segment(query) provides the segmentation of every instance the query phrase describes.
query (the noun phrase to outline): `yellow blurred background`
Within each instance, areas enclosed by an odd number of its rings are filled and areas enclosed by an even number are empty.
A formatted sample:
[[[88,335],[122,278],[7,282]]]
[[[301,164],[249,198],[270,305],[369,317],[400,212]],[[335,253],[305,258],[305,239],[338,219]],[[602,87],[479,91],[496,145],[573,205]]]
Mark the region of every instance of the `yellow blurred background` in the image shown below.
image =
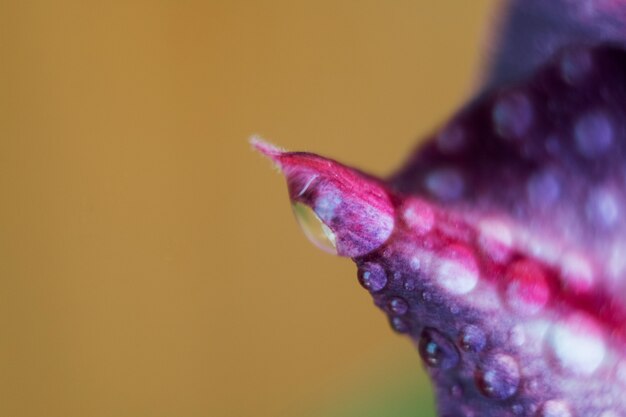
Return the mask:
[[[326,255],[308,243],[293,221],[283,181],[267,162],[251,151],[246,139],[255,132],[289,149],[315,151],[384,176],[398,166],[415,143],[459,106],[475,86],[487,27],[497,0],[447,1],[205,1],[0,1],[0,416],[273,416],[432,415],[432,397],[411,342],[395,335],[357,282],[352,262]]]

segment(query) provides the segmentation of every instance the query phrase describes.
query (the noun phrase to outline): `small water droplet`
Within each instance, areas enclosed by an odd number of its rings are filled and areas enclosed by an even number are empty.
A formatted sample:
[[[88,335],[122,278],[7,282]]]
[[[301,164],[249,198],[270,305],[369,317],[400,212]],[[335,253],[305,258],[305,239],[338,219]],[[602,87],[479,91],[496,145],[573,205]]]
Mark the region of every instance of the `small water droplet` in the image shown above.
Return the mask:
[[[459,354],[452,342],[439,332],[432,328],[425,328],[421,335],[419,343],[419,351],[422,358],[427,365],[434,368],[449,369],[457,365],[459,358]]]
[[[423,291],[422,294],[422,299],[427,302],[431,301],[432,299],[432,295],[431,293],[427,291]]]
[[[561,76],[566,83],[573,84],[579,82],[588,74],[592,67],[592,57],[588,50],[580,48],[572,49],[565,52],[559,64]]]
[[[446,201],[451,201],[456,200],[462,196],[465,190],[465,182],[461,173],[457,170],[453,168],[440,168],[430,173],[426,178],[425,184],[430,193],[441,200]]]
[[[580,253],[572,252],[562,255],[562,261],[561,272],[564,285],[570,291],[577,293],[583,293],[589,291],[593,286],[593,272],[592,267],[586,257]]]
[[[403,319],[399,317],[393,317],[391,320],[391,325],[394,330],[399,333],[406,333],[409,329],[408,323]]]
[[[594,190],[589,196],[585,208],[587,217],[589,221],[596,225],[606,227],[610,227],[614,225],[618,219],[619,215],[619,204],[616,199],[613,192],[602,188]]]
[[[523,414],[524,410],[524,409],[523,405],[519,404],[515,404],[511,407],[514,414],[519,415]]]
[[[372,292],[377,292],[383,289],[387,284],[387,275],[384,269],[378,263],[367,262],[362,265],[359,269],[358,277],[361,284],[364,288]]]
[[[526,188],[528,198],[531,204],[536,207],[545,208],[555,203],[559,198],[561,191],[560,183],[555,174],[551,170],[546,170],[535,174],[528,180]]]
[[[478,267],[475,258],[470,250],[460,245],[449,245],[443,252],[436,266],[436,282],[444,289],[456,295],[465,294],[471,291],[476,287],[479,277]]]
[[[335,234],[332,231],[328,226],[322,222],[313,209],[306,205],[299,202],[294,202],[292,205],[293,212],[299,224],[305,235],[314,245],[328,253],[335,255],[337,255]]]
[[[437,137],[437,144],[441,152],[446,154],[450,154],[455,153],[459,151],[464,147],[466,140],[465,133],[462,127],[457,124],[450,124],[442,129]]]
[[[458,384],[454,384],[450,389],[450,393],[453,397],[458,398],[459,398],[463,395],[463,391],[462,387]]]
[[[429,204],[421,200],[415,199],[408,199],[404,205],[402,211],[402,218],[406,225],[417,235],[423,235],[431,231],[435,222],[435,215]]]
[[[584,114],[576,123],[574,129],[574,135],[578,151],[584,156],[590,158],[596,157],[606,152],[611,145],[614,139],[614,132],[612,124],[606,114],[597,111]]]
[[[414,278],[408,277],[404,283],[404,289],[407,291],[414,291],[416,288],[416,282]]]
[[[542,406],[540,410],[540,417],[571,417],[572,415],[569,405],[565,401],[561,400],[547,400]]]
[[[521,325],[515,325],[510,331],[508,336],[509,338],[509,342],[513,345],[519,347],[523,345],[525,343],[526,339],[526,335],[524,330]]]
[[[403,298],[399,297],[393,297],[389,302],[389,309],[390,309],[392,313],[399,315],[403,315],[407,313],[408,309],[408,304]]]
[[[518,313],[531,315],[539,312],[548,302],[550,295],[550,290],[544,272],[533,261],[522,260],[514,263],[509,267],[505,273],[505,278],[507,285],[505,292],[505,297],[509,306]]]
[[[495,218],[489,219],[482,220],[479,224],[479,229],[478,244],[484,253],[495,262],[506,262],[510,258],[513,241],[513,234],[509,226],[503,221]]]
[[[486,343],[486,338],[485,334],[479,326],[473,325],[467,325],[461,330],[459,338],[459,342],[462,349],[469,352],[479,352],[485,347]]]
[[[516,92],[501,97],[496,103],[492,112],[492,120],[495,130],[502,138],[514,140],[521,139],[530,127],[533,120],[533,107],[528,97],[520,92]]]
[[[487,358],[479,367],[476,373],[476,381],[479,389],[486,397],[502,400],[512,397],[517,391],[520,381],[520,374],[519,367],[515,359],[510,356],[503,354],[496,354]]]

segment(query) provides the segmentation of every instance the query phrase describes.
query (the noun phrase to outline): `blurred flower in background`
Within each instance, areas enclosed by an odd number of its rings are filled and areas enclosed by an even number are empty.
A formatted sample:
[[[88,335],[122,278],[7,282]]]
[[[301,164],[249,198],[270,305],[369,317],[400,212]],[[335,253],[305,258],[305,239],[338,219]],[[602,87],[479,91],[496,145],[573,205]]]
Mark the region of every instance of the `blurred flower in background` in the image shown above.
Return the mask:
[[[89,3],[73,1],[0,2],[0,197],[0,390],[0,415],[13,416],[326,416],[434,416],[433,399],[418,357],[410,342],[394,335],[359,285],[351,262],[325,255],[308,245],[292,219],[282,180],[246,143],[249,135],[260,134],[287,148],[313,150],[382,175],[399,165],[418,138],[435,128],[469,95],[477,78],[482,46],[496,0],[467,2],[380,1],[233,1],[195,2],[139,1]]]

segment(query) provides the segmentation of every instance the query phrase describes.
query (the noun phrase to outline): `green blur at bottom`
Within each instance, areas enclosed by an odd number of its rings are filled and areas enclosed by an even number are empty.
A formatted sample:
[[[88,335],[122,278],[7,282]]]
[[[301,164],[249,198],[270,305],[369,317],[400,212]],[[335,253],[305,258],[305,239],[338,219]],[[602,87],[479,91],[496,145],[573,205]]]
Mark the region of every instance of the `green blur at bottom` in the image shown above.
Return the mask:
[[[402,370],[394,369],[390,372],[375,372],[375,375],[368,375],[365,380],[361,380],[342,392],[338,393],[338,397],[315,412],[310,416],[324,417],[436,417],[433,394],[429,380],[420,366]]]

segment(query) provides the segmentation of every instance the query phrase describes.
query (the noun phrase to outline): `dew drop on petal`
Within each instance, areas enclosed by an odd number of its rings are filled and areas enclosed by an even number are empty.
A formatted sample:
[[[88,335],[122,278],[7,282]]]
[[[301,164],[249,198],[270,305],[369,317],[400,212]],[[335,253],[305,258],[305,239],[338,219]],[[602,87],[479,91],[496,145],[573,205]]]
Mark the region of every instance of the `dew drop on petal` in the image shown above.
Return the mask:
[[[559,69],[563,80],[569,84],[574,84],[583,80],[585,76],[589,73],[592,67],[592,57],[588,50],[579,48],[572,49],[565,52],[560,62]]]
[[[478,244],[485,255],[495,262],[505,262],[510,258],[513,241],[513,236],[510,227],[503,221],[496,219],[485,219],[479,223],[479,229]]]
[[[415,290],[417,285],[415,279],[411,277],[410,277],[406,279],[403,286],[405,290],[410,292]]]
[[[386,286],[388,281],[386,272],[379,264],[375,263],[367,262],[362,265],[359,269],[358,275],[359,281],[364,288],[372,292],[377,292],[381,290]]]
[[[421,235],[428,233],[432,228],[435,222],[435,219],[433,211],[429,205],[421,200],[413,199],[409,199],[402,210],[402,218],[409,228],[416,234]]]
[[[593,286],[593,271],[591,266],[582,254],[571,252],[563,255],[561,263],[561,273],[564,286],[570,291],[577,293],[583,293],[589,291]]]
[[[574,314],[563,321],[554,325],[550,331],[549,336],[547,340],[557,363],[564,371],[582,375],[590,375],[599,367],[604,359],[606,352],[606,346],[599,326],[590,318],[581,314]]]
[[[533,119],[533,108],[531,103],[527,96],[521,93],[512,93],[499,98],[495,104],[492,113],[492,120],[496,133],[500,136],[505,139],[517,140],[522,138],[531,126]]]
[[[510,266],[505,273],[505,278],[507,285],[505,292],[505,298],[509,306],[518,313],[531,315],[537,313],[542,310],[547,303],[550,296],[550,290],[544,273],[534,262],[522,260],[514,263]]]
[[[449,369],[457,365],[459,361],[459,354],[453,343],[446,337],[436,330],[432,328],[425,328],[420,336],[419,347],[419,352],[426,365],[434,368]]]
[[[546,170],[533,175],[529,180],[526,187],[529,200],[533,206],[542,208],[550,206],[556,202],[560,196],[560,185],[559,181],[551,171]]]
[[[462,196],[465,190],[465,183],[463,177],[459,171],[453,168],[440,168],[430,173],[425,180],[425,186],[431,194],[443,201],[451,201],[456,200]]]
[[[436,282],[443,288],[453,294],[465,294],[473,290],[478,282],[478,268],[473,255],[469,250],[463,247],[455,245],[450,245],[442,254],[436,267]]]
[[[608,117],[602,112],[596,112],[585,113],[576,123],[574,129],[574,135],[578,151],[584,156],[590,158],[596,157],[606,152],[611,145],[614,139],[614,132],[612,124]]]
[[[409,329],[407,322],[403,319],[399,317],[393,317],[391,320],[391,325],[394,330],[399,333],[406,333]]]
[[[475,325],[467,325],[461,329],[459,337],[459,343],[462,349],[466,351],[477,352],[481,351],[485,347],[486,343],[486,338],[485,334],[481,328]]]
[[[571,410],[569,406],[565,401],[561,400],[547,400],[541,407],[539,415],[541,417],[572,417]]]
[[[454,124],[450,124],[443,128],[440,132],[437,137],[437,144],[441,152],[447,154],[452,154],[462,150],[466,142],[465,133],[461,126]]]
[[[463,390],[461,386],[458,384],[454,384],[450,389],[450,393],[453,397],[457,398],[461,398],[463,394]]]
[[[479,390],[487,397],[502,400],[512,397],[516,392],[520,383],[520,375],[519,366],[515,359],[510,356],[503,354],[496,354],[487,358],[480,365],[476,373],[476,380]]]
[[[619,214],[619,205],[615,198],[614,194],[609,190],[602,188],[598,188],[591,193],[588,198],[585,206],[585,210],[588,220],[592,223],[598,226],[608,227],[612,226],[617,222]]]
[[[315,211],[308,206],[299,202],[293,202],[292,207],[293,211],[298,223],[305,235],[314,245],[328,253],[335,255],[337,255],[335,235],[329,227],[324,224],[316,214]]]
[[[393,297],[389,302],[389,308],[392,313],[398,315],[403,315],[407,313],[408,309],[408,304],[403,298],[399,297]]]

